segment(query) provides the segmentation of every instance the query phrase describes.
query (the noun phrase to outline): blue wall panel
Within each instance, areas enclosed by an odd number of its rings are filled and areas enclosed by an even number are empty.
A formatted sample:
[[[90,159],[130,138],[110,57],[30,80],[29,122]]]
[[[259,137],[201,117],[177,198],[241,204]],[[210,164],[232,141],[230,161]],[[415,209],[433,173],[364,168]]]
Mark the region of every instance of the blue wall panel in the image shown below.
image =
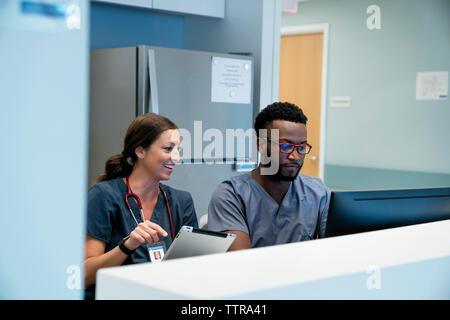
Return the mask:
[[[175,15],[152,11],[148,9],[133,7],[107,4],[103,4],[92,2],[91,7],[91,13],[90,48],[94,49],[120,47],[135,46],[143,44],[174,48],[183,48],[184,40],[184,17],[179,15]]]

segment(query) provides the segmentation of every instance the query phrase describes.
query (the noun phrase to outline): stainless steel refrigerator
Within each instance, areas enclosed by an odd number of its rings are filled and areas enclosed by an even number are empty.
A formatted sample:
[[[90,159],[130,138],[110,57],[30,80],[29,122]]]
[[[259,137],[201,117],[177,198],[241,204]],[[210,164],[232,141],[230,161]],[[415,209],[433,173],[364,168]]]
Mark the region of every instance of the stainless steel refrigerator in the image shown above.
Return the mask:
[[[253,84],[253,58],[247,54],[227,54],[145,46],[121,48],[91,50],[90,71],[89,179],[89,185],[93,184],[97,175],[103,172],[105,162],[109,156],[122,152],[124,135],[128,126],[136,116],[150,112],[157,113],[167,117],[176,123],[179,128],[189,130],[191,137],[191,151],[183,150],[182,160],[176,167],[169,181],[162,181],[167,185],[191,192],[198,217],[206,214],[209,201],[214,190],[220,182],[241,171],[251,169],[256,161],[251,148],[255,141],[247,135],[244,152],[238,151],[239,143],[245,143],[234,138],[233,148],[226,140],[227,130],[246,132],[252,128],[253,116],[252,98]],[[222,133],[223,152],[213,152],[210,157],[206,157],[205,149],[215,140],[209,135],[204,135],[208,129],[217,129],[213,133]]]

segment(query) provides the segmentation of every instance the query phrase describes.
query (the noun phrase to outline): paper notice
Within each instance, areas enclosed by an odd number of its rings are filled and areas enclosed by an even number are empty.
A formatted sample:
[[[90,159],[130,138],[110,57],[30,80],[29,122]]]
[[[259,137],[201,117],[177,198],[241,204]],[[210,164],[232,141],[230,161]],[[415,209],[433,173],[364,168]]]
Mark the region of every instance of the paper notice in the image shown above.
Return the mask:
[[[214,57],[212,58],[211,99],[212,102],[251,104],[251,89],[252,61],[248,60]]]
[[[416,91],[416,100],[447,100],[448,96],[448,71],[442,72],[417,72]]]

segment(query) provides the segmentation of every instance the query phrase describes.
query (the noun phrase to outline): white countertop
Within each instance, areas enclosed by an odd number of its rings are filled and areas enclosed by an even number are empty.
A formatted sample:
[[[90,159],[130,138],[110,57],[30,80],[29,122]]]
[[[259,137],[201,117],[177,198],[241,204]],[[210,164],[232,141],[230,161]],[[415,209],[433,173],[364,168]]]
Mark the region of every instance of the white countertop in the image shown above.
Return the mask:
[[[307,282],[359,272],[364,272],[373,265],[382,268],[442,257],[450,256],[450,220],[443,221],[324,239],[203,256],[165,261],[157,264],[148,263],[102,269],[97,273],[97,299],[214,299],[298,283]]]

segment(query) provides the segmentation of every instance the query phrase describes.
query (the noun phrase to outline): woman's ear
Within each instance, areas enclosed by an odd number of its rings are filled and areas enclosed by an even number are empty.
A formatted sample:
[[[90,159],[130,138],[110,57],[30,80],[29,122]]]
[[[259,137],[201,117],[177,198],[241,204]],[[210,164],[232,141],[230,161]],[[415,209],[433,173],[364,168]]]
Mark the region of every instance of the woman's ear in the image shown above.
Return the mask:
[[[135,153],[138,159],[143,159],[145,155],[145,150],[140,146],[135,149]]]

